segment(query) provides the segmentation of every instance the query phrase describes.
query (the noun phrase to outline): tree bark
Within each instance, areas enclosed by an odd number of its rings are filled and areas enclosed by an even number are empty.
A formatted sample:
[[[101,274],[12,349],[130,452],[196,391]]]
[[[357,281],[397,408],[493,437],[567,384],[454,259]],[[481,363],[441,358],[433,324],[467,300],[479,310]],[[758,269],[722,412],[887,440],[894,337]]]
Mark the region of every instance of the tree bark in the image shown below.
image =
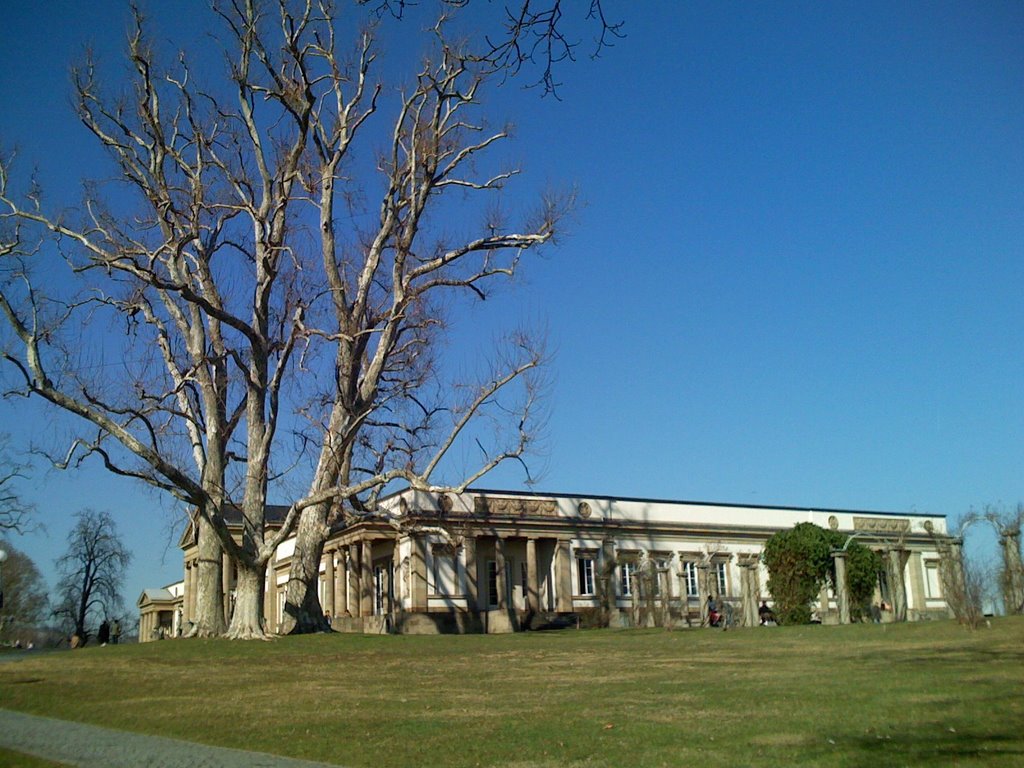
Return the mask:
[[[216,532],[206,516],[201,514],[197,516],[198,526],[198,539],[199,565],[194,583],[194,587],[196,591],[195,614],[192,618],[193,626],[188,633],[188,637],[212,637],[224,634],[226,628],[222,579],[222,548]]]
[[[327,523],[328,504],[318,504],[303,510],[296,531],[295,546],[286,587],[284,613],[281,630],[283,634],[301,634],[331,631],[324,617],[318,590],[319,572],[324,546],[329,530]]]
[[[264,581],[266,568],[266,564],[254,564],[240,560],[236,564],[237,576],[234,609],[226,635],[230,639],[268,639],[262,622],[263,614],[262,606]]]

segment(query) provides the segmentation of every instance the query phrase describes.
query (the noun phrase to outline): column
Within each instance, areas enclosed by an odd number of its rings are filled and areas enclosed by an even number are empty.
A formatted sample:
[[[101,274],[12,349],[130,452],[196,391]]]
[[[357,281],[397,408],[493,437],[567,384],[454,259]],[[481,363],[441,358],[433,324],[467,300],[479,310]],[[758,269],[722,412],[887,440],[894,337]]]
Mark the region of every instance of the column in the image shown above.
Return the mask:
[[[350,613],[349,612],[347,566],[347,549],[343,547],[336,550],[337,562],[335,570],[335,608],[338,616]]]
[[[349,609],[352,616],[357,617],[362,616],[361,609],[362,605],[361,600],[360,574],[359,563],[359,545],[355,543],[349,545],[348,551],[349,603]]]
[[[757,599],[758,595],[756,563],[746,562],[740,562],[742,607],[743,613],[742,620],[744,626],[752,627],[758,625],[758,608]]]
[[[700,605],[701,625],[709,623],[709,616],[707,600],[708,596],[715,593],[712,589],[711,568],[710,563],[706,562],[701,562],[697,564],[698,574],[698,580],[700,592],[699,597]]]
[[[267,565],[264,589],[264,618],[267,629],[267,631],[276,632],[277,628],[276,607],[276,591],[277,577],[275,565],[275,561],[276,557],[272,557]]]
[[[507,611],[509,607],[508,590],[506,567],[506,548],[505,539],[499,535],[495,541],[495,560],[497,576],[498,611]]]
[[[390,572],[390,591],[392,603],[391,608],[392,612],[399,610],[403,605],[403,581],[401,577],[401,555],[399,539],[396,535],[393,543],[392,560]],[[456,564],[456,575],[457,573],[457,562]]]
[[[471,613],[479,610],[478,571],[477,556],[477,541],[474,535],[464,537],[463,547],[465,562],[465,589],[467,600],[467,608]]]
[[[531,616],[539,611],[539,594],[537,560],[537,541],[535,537],[528,537],[526,541],[527,585],[526,605],[527,611]]]
[[[962,612],[965,606],[961,605],[966,594],[966,587],[963,556],[963,538],[955,538],[950,541],[948,557],[948,562],[940,562],[940,568],[948,569],[948,576],[942,576],[942,584],[943,594],[950,617],[962,619],[958,612]],[[960,603],[959,607],[954,607],[954,602]]]
[[[922,557],[920,552],[912,552],[909,558],[910,584],[910,590],[912,601],[912,606],[915,611],[917,616],[921,616],[925,612],[926,608],[924,580],[924,567]]]
[[[555,562],[556,578],[556,591],[557,611],[567,613],[572,612],[573,608],[572,593],[572,576],[570,560],[570,551],[569,540],[559,539],[556,544]]]
[[[886,551],[886,561],[889,578],[890,595],[892,602],[893,622],[905,622],[907,618],[907,611],[906,588],[904,576],[904,567],[908,553],[904,550],[896,547],[892,547]]]
[[[335,550],[331,549],[326,552],[325,571],[325,604],[324,609],[332,618],[336,615],[335,596]]]
[[[1020,527],[1014,528],[1003,525],[999,542],[1002,549],[1004,580],[1003,586],[1004,608],[1006,615],[1018,615],[1024,612],[1024,564],[1021,559],[1020,548]]]
[[[193,559],[191,564],[192,578],[192,588],[189,595],[190,615],[194,622],[196,615],[198,579],[198,559]]]
[[[230,624],[231,614],[231,598],[230,594],[231,576],[231,560],[226,552],[222,554],[222,577],[223,601],[225,618]]]
[[[373,540],[366,538],[362,543],[360,584],[361,588],[360,601],[360,611],[362,616],[366,617],[373,614],[374,583],[373,560]]]
[[[835,585],[840,624],[850,624],[850,606],[847,576],[847,562],[848,552],[844,550],[833,550],[832,554],[835,564],[836,581]]]
[[[426,539],[422,533],[418,534],[414,532],[411,537],[410,577],[411,585],[411,599],[410,610],[414,612],[426,612],[428,608],[426,562]]]
[[[185,632],[189,622],[192,620],[190,601],[190,596],[194,586],[191,580],[192,569],[190,563],[186,561],[184,565],[183,592],[182,611],[183,609],[183,633]]]

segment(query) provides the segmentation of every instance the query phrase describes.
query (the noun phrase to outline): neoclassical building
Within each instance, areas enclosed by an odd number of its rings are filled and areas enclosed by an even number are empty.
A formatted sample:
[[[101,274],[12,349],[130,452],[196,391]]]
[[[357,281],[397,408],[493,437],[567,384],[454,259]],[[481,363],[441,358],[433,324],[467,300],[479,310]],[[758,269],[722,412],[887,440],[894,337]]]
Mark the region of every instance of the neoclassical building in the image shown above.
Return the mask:
[[[336,630],[367,633],[500,632],[561,623],[598,621],[618,626],[655,622],[697,626],[705,619],[708,594],[727,607],[741,624],[755,624],[760,600],[770,600],[760,553],[773,533],[806,521],[842,532],[882,554],[887,565],[879,575],[875,604],[885,607],[882,620],[911,620],[949,615],[941,588],[937,542],[947,539],[944,516],[470,489],[462,494],[436,494],[407,490],[385,498],[376,514],[335,530],[325,546],[320,578],[320,599]],[[139,599],[141,640],[178,635],[195,610],[193,580],[197,556],[194,528],[187,529],[181,539],[185,568],[184,580],[160,590],[146,590]],[[265,614],[270,629],[279,628],[294,539],[283,541],[267,573]],[[850,610],[845,594],[822,591],[816,610],[825,623],[849,622]],[[230,561],[224,560],[225,607],[230,611],[233,574]],[[268,526],[278,526],[285,508],[269,507]],[[838,573],[844,570],[844,552],[836,552]]]

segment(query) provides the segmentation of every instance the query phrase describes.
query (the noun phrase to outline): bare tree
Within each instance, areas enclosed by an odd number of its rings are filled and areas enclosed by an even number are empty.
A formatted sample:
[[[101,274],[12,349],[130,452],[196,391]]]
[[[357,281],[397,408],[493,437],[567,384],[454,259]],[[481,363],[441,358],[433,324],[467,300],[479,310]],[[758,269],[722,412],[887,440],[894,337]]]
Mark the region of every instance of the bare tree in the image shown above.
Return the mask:
[[[943,596],[950,610],[959,623],[973,630],[979,626],[983,616],[982,607],[983,575],[976,565],[968,562],[963,555],[964,533],[978,518],[975,513],[969,513],[954,524],[951,535],[936,533],[930,524],[926,524],[926,530],[930,535],[939,554],[939,575]]]
[[[65,454],[51,457],[62,467],[96,455],[112,473],[146,482],[197,509],[200,559],[196,632],[217,635],[223,628],[219,550],[233,559],[238,579],[229,637],[263,637],[262,594],[267,562],[300,517],[298,571],[293,572],[288,595],[303,628],[318,609],[310,595],[324,535],[345,511],[364,514],[391,481],[428,489],[440,462],[460,439],[480,440],[482,419],[519,425],[486,448],[479,466],[453,487],[459,489],[503,460],[522,457],[532,438],[540,347],[523,334],[513,336],[489,375],[455,390],[438,375],[433,343],[443,329],[446,292],[461,291],[483,298],[488,283],[515,275],[522,252],[550,240],[563,202],[549,199],[523,229],[508,228],[498,213],[485,220],[475,236],[453,243],[425,225],[443,192],[498,190],[516,171],[499,171],[477,178],[471,172],[483,152],[508,136],[462,116],[476,108],[481,83],[506,73],[511,60],[449,46],[438,28],[436,54],[400,101],[376,181],[361,190],[346,183],[348,149],[377,108],[381,91],[367,77],[376,55],[371,32],[340,33],[335,8],[326,0],[242,1],[213,5],[223,24],[231,80],[225,88],[203,85],[184,54],[170,66],[159,62],[137,11],[129,41],[130,91],[105,94],[91,60],[73,71],[77,116],[118,166],[117,195],[88,184],[81,211],[49,212],[34,184],[19,198],[10,188],[10,158],[0,158],[0,308],[12,333],[1,350],[19,380],[7,393],[41,398],[92,425]],[[306,413],[316,427],[300,433],[319,457],[309,494],[292,505],[281,527],[268,535],[264,517],[268,484],[301,458],[282,446],[281,402]],[[117,345],[121,369],[106,378],[81,358],[91,331],[103,346]],[[79,282],[72,293],[58,294],[34,273],[51,268],[54,255],[62,256]],[[367,230],[357,225],[345,206],[382,188],[378,223]],[[237,541],[225,521],[229,505],[242,513],[242,534]],[[325,393],[293,379],[300,370],[308,381],[331,381]]]
[[[56,563],[60,576],[54,615],[65,620],[70,628],[84,640],[89,636],[88,625],[91,620],[111,615],[122,606],[122,589],[125,572],[131,560],[131,554],[121,540],[112,517],[106,512],[84,510],[76,514],[77,523],[68,536],[68,550]]]
[[[589,55],[596,58],[617,40],[625,37],[623,21],[606,14],[605,0],[520,0],[504,4],[497,28],[488,32],[473,54],[474,60],[486,63],[502,73],[502,78],[515,77],[528,69],[532,85],[540,87],[545,95],[557,95],[559,84],[555,74],[559,64],[576,60],[582,41],[576,38],[570,28],[571,16],[576,15],[588,22],[591,29]],[[416,4],[408,0],[356,0],[359,4],[371,7],[377,15],[388,14],[401,19],[408,6]],[[468,6],[471,0],[441,0],[450,11]]]
[[[5,530],[23,533],[31,523],[31,518],[34,511],[33,505],[24,501],[17,487],[18,483],[27,479],[28,464],[14,459],[9,450],[9,435],[0,435],[0,530]]]
[[[482,86],[495,70],[480,65],[445,40],[443,23],[436,26],[436,58],[429,59],[400,103],[388,152],[379,162],[383,185],[377,223],[347,248],[338,248],[336,176],[346,147],[331,138],[350,134],[343,124],[314,117],[314,183],[308,191],[318,211],[324,274],[332,291],[322,328],[305,330],[316,345],[330,348],[336,375],[321,399],[327,406],[316,420],[321,448],[315,476],[299,523],[286,598],[284,631],[315,631],[326,629],[316,587],[323,545],[331,529],[343,516],[373,514],[379,494],[396,480],[433,492],[460,491],[502,462],[523,457],[535,434],[533,421],[540,387],[535,373],[544,358],[541,345],[521,331],[493,344],[497,357],[482,378],[445,380],[438,355],[448,303],[462,293],[481,300],[492,283],[515,276],[523,253],[550,240],[567,200],[553,198],[543,201],[536,216],[520,230],[508,230],[496,216],[482,222],[478,234],[456,242],[432,231],[430,219],[442,213],[449,192],[487,194],[501,189],[517,171],[501,169],[476,179],[472,171],[484,161],[486,151],[508,138],[504,129],[488,133],[475,116]],[[436,483],[432,477],[450,449],[471,434],[482,455],[479,464],[453,484]],[[477,423],[516,424],[509,433],[478,431]]]

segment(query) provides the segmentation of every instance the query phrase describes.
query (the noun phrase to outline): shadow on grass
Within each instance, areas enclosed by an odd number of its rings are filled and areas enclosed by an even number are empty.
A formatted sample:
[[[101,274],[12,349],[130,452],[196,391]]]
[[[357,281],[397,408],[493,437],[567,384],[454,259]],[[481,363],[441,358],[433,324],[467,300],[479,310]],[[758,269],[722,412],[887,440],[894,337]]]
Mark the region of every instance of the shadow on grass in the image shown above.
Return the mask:
[[[881,765],[930,765],[939,766],[958,765],[975,761],[1011,765],[1024,765],[1024,740],[1019,736],[1008,734],[983,734],[952,732],[946,732],[941,734],[907,733],[894,735],[883,738],[870,735],[838,743],[836,749],[842,749],[844,743],[853,745],[845,765],[875,768]]]

